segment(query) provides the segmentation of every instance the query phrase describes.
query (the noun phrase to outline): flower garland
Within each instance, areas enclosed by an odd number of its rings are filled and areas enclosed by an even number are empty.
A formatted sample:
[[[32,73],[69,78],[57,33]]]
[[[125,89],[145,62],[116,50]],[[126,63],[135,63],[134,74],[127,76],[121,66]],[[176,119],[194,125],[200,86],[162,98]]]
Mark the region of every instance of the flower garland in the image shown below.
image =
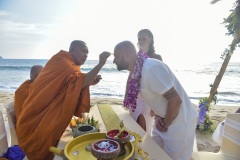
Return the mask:
[[[204,118],[208,110],[208,106],[207,101],[203,101],[201,102],[200,102],[199,106],[198,106],[200,110],[199,113],[198,121],[198,125],[202,125],[200,124],[204,123]]]
[[[140,85],[140,81],[142,76],[141,74],[144,61],[148,58],[148,55],[143,52],[139,52],[137,55],[137,60],[135,65],[134,72],[130,74],[129,88],[127,97],[125,101],[124,102],[124,106],[128,108],[128,109],[131,108],[133,112],[135,111],[136,107],[136,100],[138,96]]]
[[[198,129],[202,132],[205,133],[212,133],[214,130],[216,126],[215,125],[211,120],[209,115],[206,113],[210,111],[211,105],[212,104],[208,104],[208,99],[209,98],[205,97],[199,100],[199,114],[197,128]]]

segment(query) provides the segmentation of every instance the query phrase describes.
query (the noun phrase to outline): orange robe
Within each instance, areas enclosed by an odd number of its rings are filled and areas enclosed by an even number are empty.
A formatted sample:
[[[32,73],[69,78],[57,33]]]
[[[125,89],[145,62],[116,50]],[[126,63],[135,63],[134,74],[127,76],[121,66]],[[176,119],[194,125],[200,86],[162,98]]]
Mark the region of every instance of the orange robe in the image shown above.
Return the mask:
[[[57,146],[59,140],[70,121],[73,115],[80,117],[82,112],[89,112],[90,106],[90,100],[89,87],[82,88],[83,83],[86,75],[80,72],[80,68],[74,62],[72,56],[67,52],[61,51],[50,59],[38,76],[31,85],[29,89],[29,95],[24,104],[22,113],[19,117],[16,128],[20,147],[27,156],[29,160],[48,160],[52,159],[54,155],[49,152],[49,146]]]
[[[14,106],[14,108],[16,116],[16,122],[22,110],[22,105],[23,107],[24,102],[27,98],[29,94],[29,89],[30,85],[32,82],[31,80],[27,80],[22,84],[21,84],[19,88],[15,91]]]

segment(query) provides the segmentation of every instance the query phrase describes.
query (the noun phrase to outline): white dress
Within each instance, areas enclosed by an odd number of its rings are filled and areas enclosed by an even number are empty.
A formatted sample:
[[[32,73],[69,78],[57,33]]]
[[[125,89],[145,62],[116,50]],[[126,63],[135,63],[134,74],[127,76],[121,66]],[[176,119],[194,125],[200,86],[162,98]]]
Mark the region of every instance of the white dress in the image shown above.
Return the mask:
[[[147,133],[151,133],[152,126],[154,118],[150,115],[151,110],[146,104],[143,100],[140,94],[138,94],[138,97],[136,103],[137,101],[137,105],[135,110],[134,113],[130,107],[129,111],[131,116],[136,122],[140,114],[142,114],[144,116],[146,124],[146,131]]]

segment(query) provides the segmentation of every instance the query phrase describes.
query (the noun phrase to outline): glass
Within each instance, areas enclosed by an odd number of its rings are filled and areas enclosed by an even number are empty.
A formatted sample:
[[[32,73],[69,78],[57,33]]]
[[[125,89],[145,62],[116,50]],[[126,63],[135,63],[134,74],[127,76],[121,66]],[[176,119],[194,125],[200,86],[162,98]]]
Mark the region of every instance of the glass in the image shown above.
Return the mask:
[[[135,159],[140,160],[149,160],[149,156],[147,152],[145,152],[142,148],[142,139],[141,136],[138,143],[137,154],[135,158]]]

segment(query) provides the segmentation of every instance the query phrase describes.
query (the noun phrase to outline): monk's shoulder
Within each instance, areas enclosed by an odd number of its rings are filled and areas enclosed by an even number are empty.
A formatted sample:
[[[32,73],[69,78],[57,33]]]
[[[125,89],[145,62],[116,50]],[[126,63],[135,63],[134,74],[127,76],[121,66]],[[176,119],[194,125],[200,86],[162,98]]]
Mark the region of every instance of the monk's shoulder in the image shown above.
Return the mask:
[[[16,91],[17,92],[21,92],[29,89],[30,86],[32,82],[30,81],[32,80],[26,80],[26,81],[22,83]]]

